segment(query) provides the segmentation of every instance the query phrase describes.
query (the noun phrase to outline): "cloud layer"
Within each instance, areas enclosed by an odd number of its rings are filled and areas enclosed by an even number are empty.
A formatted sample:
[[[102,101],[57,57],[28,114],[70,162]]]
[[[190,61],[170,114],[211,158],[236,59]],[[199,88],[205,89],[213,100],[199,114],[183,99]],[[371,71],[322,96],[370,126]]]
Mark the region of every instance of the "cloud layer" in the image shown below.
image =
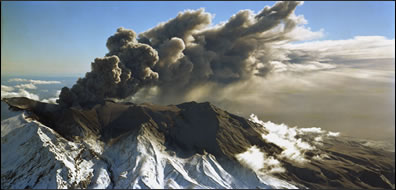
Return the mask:
[[[14,89],[15,88],[4,85],[1,85],[1,99],[5,98],[18,97],[27,97],[27,98],[35,100],[39,100],[39,96],[35,94],[31,93],[27,91],[22,88],[18,89],[18,91],[14,91]]]
[[[58,81],[52,81],[36,80],[29,79],[15,78],[11,78],[13,79],[9,79],[8,82],[28,82],[34,85],[37,84],[59,84],[62,82]]]
[[[276,124],[270,121],[264,122],[255,115],[251,114],[249,120],[255,123],[259,124],[264,128],[267,133],[263,133],[262,137],[265,141],[273,143],[284,149],[279,156],[279,157],[283,159],[288,159],[300,163],[310,162],[304,156],[305,152],[311,150],[315,150],[316,148],[315,144],[320,146],[323,139],[323,137],[329,136],[334,137],[341,135],[339,132],[334,132],[322,130],[322,129],[317,127],[309,128],[305,128],[289,127],[284,124]],[[315,141],[310,143],[302,140],[303,139],[297,135],[309,135],[315,139]],[[255,167],[259,167],[256,164]]]
[[[30,83],[26,84],[22,84],[14,86],[17,88],[28,89],[36,89],[37,88],[34,84]]]
[[[18,84],[14,86],[14,87],[1,84],[1,98],[22,97],[26,97],[34,100],[41,101],[49,103],[56,103],[56,99],[57,100],[60,93],[59,89],[54,95],[55,97],[40,100],[40,96],[34,93],[28,91],[31,90],[36,90],[37,88],[38,87],[34,84],[43,85],[54,84],[58,84],[61,82],[59,81],[54,81],[34,80],[17,78],[13,78],[8,80],[8,82],[15,82],[20,83],[25,82],[29,82],[31,83],[22,84]],[[47,92],[49,90],[45,89],[46,93]]]
[[[280,154],[269,156],[259,148],[256,146],[249,147],[246,151],[235,155],[235,158],[242,164],[258,173],[265,174],[281,173],[286,171],[286,170],[280,160],[287,160],[292,162],[295,164],[305,164],[311,162],[311,159],[321,160],[329,156],[317,147],[323,146],[323,141],[340,135],[340,132],[335,132],[327,131],[317,127],[307,128],[290,127],[284,124],[276,124],[270,121],[266,122],[262,121],[255,114],[251,114],[249,120],[263,127],[257,129],[262,132],[262,136],[263,140],[275,144],[283,149],[283,150]],[[307,157],[305,152],[310,152],[311,156]],[[306,141],[303,141],[303,136]]]
[[[266,173],[280,173],[285,171],[285,168],[283,168],[280,162],[275,158],[271,156],[268,156],[263,152],[256,146],[252,146],[245,152],[235,155],[235,156],[240,163],[246,166],[254,171],[259,172],[257,171],[262,171]]]

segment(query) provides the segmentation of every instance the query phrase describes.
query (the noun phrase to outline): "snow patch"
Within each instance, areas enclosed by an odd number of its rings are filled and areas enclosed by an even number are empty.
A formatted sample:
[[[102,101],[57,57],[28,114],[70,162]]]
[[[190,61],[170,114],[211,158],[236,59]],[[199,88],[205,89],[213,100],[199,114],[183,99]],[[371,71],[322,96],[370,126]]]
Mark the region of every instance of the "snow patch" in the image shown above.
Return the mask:
[[[262,153],[263,169],[257,172],[251,171],[241,165],[224,161],[220,162],[212,155],[207,153],[201,154],[196,154],[186,157],[180,157],[174,150],[169,150],[160,142],[145,128],[150,126],[142,126],[139,132],[128,135],[113,144],[104,144],[94,138],[88,138],[78,143],[69,141],[60,136],[54,131],[38,122],[26,120],[22,114],[21,115],[2,121],[1,126],[2,133],[1,156],[1,172],[2,178],[1,187],[7,189],[40,188],[44,189],[87,188],[91,189],[98,188],[102,189],[113,188],[119,189],[150,188],[262,188],[297,188],[262,171],[281,172],[279,161]],[[252,147],[253,154],[260,154],[256,147]]]

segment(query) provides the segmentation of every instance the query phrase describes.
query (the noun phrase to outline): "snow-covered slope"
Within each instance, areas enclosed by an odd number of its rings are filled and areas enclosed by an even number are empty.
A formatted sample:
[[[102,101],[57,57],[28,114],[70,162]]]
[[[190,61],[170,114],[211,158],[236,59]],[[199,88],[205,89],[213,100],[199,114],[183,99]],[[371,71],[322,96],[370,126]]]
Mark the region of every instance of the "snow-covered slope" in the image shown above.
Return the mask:
[[[320,128],[301,128],[261,121],[254,115],[247,119],[227,112],[209,103],[188,102],[177,105],[162,106],[149,104],[116,103],[111,101],[89,107],[61,107],[55,104],[48,104],[24,98],[5,99],[12,109],[25,110],[24,114],[2,121],[1,126],[1,188],[187,188],[313,188],[317,189],[330,188],[394,188],[394,153],[366,143],[371,141],[362,141],[343,136],[336,132],[325,131]]]
[[[88,158],[92,157],[82,144],[70,142],[61,137],[51,129],[40,124],[34,121],[26,121],[23,115],[19,115],[1,122],[1,129],[2,133],[1,142],[1,188],[9,189],[38,188],[56,188],[83,187],[86,182],[87,176],[91,175],[94,160]],[[80,159],[83,154],[87,159]]]
[[[182,154],[174,150],[169,150],[160,142],[143,126],[137,133],[129,133],[120,140],[112,144],[105,144],[95,139],[87,138],[81,141],[71,142],[58,135],[55,131],[35,121],[30,121],[23,116],[19,115],[1,122],[1,189],[23,188],[115,188],[119,189],[126,188],[263,188],[296,188],[296,186],[268,175],[258,174],[240,165],[231,163],[231,161],[219,161],[212,155],[206,152],[202,154],[192,153],[186,153]]]

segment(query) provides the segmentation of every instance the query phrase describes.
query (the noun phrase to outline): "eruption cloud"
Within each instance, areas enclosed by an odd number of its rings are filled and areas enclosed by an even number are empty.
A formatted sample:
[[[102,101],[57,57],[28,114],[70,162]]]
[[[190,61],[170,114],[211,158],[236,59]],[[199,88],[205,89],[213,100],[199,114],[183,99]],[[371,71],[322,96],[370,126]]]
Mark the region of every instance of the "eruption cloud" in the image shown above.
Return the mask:
[[[271,7],[266,7],[256,14],[249,10],[242,10],[235,14],[225,23],[210,28],[212,16],[202,9],[196,10],[189,10],[179,13],[177,17],[138,35],[133,30],[119,28],[115,34],[108,38],[106,45],[109,51],[104,58],[96,58],[91,64],[91,70],[70,89],[65,86],[61,91],[58,103],[65,106],[84,106],[100,102],[107,98],[121,99],[135,95],[141,89],[153,87],[157,87],[156,96],[160,99],[181,99],[195,89],[207,84],[215,84],[222,87],[238,82],[248,80],[254,76],[265,77],[272,69],[271,61],[279,59],[282,55],[282,48],[275,48],[277,44],[288,42],[293,40],[291,33],[296,26],[306,23],[303,17],[294,15],[294,11],[299,2],[278,2]]]

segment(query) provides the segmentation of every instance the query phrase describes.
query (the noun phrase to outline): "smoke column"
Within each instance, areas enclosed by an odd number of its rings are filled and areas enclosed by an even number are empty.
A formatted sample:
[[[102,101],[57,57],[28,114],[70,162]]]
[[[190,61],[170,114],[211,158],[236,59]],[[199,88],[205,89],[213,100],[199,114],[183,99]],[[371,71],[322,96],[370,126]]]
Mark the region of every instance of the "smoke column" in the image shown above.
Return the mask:
[[[274,43],[291,40],[287,34],[293,30],[300,21],[294,14],[294,10],[301,2],[278,2],[271,7],[266,7],[257,14],[249,10],[242,10],[231,17],[226,23],[212,27],[210,27],[212,16],[201,9],[195,11],[190,10],[180,13],[174,18],[138,35],[132,30],[119,28],[115,34],[108,38],[106,45],[109,51],[104,58],[96,58],[91,64],[91,71],[87,73],[84,78],[80,78],[71,89],[66,87],[62,88],[58,103],[64,106],[84,106],[103,102],[105,98],[114,98],[121,99],[132,96],[141,88],[153,86],[158,87],[157,96],[179,98],[198,86],[207,83],[215,83],[219,85],[229,85],[238,81],[249,80],[253,75],[265,77],[271,70],[270,61],[279,58],[279,51],[273,48]]]

